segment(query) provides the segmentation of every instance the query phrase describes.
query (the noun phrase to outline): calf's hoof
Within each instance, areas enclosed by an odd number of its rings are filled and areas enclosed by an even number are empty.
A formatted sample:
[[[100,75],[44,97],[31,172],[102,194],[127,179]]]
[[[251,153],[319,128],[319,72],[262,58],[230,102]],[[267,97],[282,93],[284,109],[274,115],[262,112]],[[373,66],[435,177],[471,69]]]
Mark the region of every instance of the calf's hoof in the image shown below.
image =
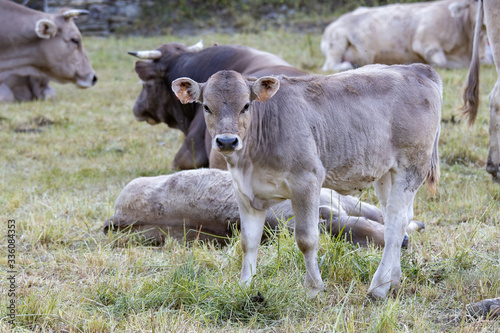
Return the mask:
[[[406,230],[409,234],[417,231],[418,232],[423,231],[425,228],[425,226],[423,222],[412,220],[409,224]]]
[[[488,162],[486,167],[486,171],[491,174],[492,178],[493,181],[500,184],[500,165],[495,165],[489,161]]]
[[[401,247],[404,248],[408,248],[409,240],[409,239],[408,235],[405,234]]]
[[[323,282],[320,284],[313,285],[312,283],[307,283],[306,281],[305,285],[306,289],[306,294],[309,299],[313,299],[315,298],[323,292],[324,286]]]

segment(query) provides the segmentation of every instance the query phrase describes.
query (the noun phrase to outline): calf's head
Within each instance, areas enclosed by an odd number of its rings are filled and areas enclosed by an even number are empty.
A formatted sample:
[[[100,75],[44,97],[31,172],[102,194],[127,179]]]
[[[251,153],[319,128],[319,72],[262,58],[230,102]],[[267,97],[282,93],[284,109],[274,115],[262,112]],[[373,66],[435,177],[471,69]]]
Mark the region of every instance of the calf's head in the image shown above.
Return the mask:
[[[180,78],[173,81],[172,86],[173,91],[182,103],[188,103],[197,102],[203,105],[206,124],[212,139],[212,148],[227,156],[243,148],[242,141],[245,136],[251,120],[252,104],[255,101],[265,102],[279,90],[280,82],[276,77],[267,76],[256,79],[247,79],[235,71],[220,71],[211,76],[206,83],[199,83],[189,78]]]

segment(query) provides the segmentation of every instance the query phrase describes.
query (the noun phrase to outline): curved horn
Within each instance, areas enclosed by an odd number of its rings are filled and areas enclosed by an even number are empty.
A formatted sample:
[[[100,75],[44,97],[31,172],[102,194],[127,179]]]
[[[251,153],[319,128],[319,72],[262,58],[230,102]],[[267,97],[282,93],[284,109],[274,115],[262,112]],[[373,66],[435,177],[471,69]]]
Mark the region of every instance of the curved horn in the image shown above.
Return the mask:
[[[198,52],[202,50],[203,48],[203,42],[200,38],[200,41],[197,43],[191,46],[187,47],[188,49],[189,50],[194,52]]]
[[[82,15],[88,15],[89,13],[89,11],[88,10],[78,9],[71,9],[65,11],[60,15],[62,15],[64,19],[68,19]]]
[[[147,51],[143,51],[129,52],[127,53],[138,58],[143,59],[153,59],[151,60],[159,59],[163,56],[162,55],[161,51],[157,50],[151,50]]]

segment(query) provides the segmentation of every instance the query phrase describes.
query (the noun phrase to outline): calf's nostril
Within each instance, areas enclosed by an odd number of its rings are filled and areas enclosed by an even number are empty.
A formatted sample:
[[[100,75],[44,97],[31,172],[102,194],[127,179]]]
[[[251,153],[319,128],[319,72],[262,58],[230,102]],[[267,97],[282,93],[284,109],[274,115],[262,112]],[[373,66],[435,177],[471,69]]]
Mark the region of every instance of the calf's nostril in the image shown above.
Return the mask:
[[[236,148],[238,144],[238,139],[235,137],[219,137],[216,139],[216,143],[219,149],[224,150],[234,150],[234,148]]]

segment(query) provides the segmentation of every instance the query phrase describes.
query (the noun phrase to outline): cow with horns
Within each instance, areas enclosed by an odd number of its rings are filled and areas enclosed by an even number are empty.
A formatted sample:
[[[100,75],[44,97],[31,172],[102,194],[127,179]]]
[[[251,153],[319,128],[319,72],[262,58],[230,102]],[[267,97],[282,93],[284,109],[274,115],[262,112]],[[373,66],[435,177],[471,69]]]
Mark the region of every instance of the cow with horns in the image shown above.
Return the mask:
[[[170,89],[172,82],[177,78],[187,76],[203,81],[219,70],[230,69],[248,75],[259,77],[264,75],[283,74],[294,76],[304,75],[307,73],[297,69],[276,55],[249,47],[237,45],[216,45],[203,49],[202,41],[191,46],[187,46],[177,43],[165,44],[155,50],[131,52],[128,53],[146,61],[137,61],[134,69],[143,83],[143,88],[133,107],[133,113],[138,121],[145,121],[152,125],[160,123],[165,123],[170,127],[181,130],[185,136],[183,144],[176,155],[172,164],[172,169],[190,169],[209,166],[222,169],[226,169],[226,163],[220,154],[211,151],[210,146],[211,138],[206,129],[202,107],[194,104],[186,105],[181,104]]]

